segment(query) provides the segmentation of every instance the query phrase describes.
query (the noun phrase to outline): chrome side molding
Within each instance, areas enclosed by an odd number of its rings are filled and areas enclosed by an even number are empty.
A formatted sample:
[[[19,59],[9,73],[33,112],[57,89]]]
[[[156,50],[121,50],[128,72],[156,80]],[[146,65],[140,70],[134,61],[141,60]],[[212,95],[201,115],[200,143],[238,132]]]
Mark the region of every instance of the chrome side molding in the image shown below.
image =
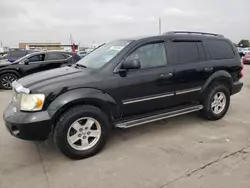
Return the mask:
[[[165,93],[158,95],[153,95],[144,97],[129,99],[123,101],[122,100],[123,104],[128,104],[141,102],[155,99],[163,98],[167,97],[174,96],[174,92],[167,92],[169,93]]]
[[[203,87],[195,87],[197,88],[193,88],[182,90],[180,90],[176,91],[176,95],[184,94],[194,92],[200,91],[202,88]]]

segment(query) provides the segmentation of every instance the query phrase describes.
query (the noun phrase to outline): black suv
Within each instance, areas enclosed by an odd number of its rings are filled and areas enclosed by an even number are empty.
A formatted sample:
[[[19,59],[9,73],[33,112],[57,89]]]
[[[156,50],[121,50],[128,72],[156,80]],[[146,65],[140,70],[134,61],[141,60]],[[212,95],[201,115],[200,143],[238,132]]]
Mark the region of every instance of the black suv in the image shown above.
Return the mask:
[[[11,82],[12,82],[17,79],[30,74],[55,68],[58,68],[62,66],[72,65],[81,59],[76,53],[60,51],[48,51],[46,52],[37,52],[30,54],[27,55],[19,59],[12,63],[8,62],[2,63],[0,63],[0,88],[5,89],[11,89]]]
[[[5,124],[11,134],[16,137],[29,140],[44,140],[52,132],[56,144],[63,154],[74,159],[82,159],[96,154],[102,149],[108,139],[111,128],[127,128],[196,111],[200,111],[208,120],[217,120],[223,117],[229,108],[230,96],[240,91],[243,85],[240,81],[242,74],[242,65],[237,51],[232,42],[220,35],[207,33],[187,32],[170,32],[162,35],[135,39],[118,40],[105,44],[82,59],[74,66],[60,68],[31,75],[12,83],[13,87],[13,99],[4,113]]]

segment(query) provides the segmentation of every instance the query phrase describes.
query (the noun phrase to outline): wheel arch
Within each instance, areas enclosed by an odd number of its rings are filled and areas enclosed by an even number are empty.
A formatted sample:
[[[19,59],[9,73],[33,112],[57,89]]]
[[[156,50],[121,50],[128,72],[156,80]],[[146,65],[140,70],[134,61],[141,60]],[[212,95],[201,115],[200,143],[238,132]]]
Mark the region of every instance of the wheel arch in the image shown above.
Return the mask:
[[[206,93],[211,85],[218,83],[221,83],[227,86],[231,95],[232,91],[232,89],[233,81],[232,76],[226,71],[222,70],[220,71],[218,71],[212,74],[208,79],[204,85],[201,91],[202,100],[204,100],[204,99],[206,95]]]
[[[121,116],[121,111],[119,106],[115,99],[108,94],[100,90],[91,88],[84,88],[80,89],[75,89],[67,92],[59,96],[51,102],[51,103],[48,107],[48,112],[52,120],[53,124],[59,119],[62,114],[71,108],[82,105],[91,105],[96,107],[102,110],[108,117],[111,121]]]
[[[19,79],[21,77],[20,73],[16,70],[10,69],[6,70],[4,70],[0,71],[0,76],[4,75],[2,74],[6,74],[10,73],[16,75]]]

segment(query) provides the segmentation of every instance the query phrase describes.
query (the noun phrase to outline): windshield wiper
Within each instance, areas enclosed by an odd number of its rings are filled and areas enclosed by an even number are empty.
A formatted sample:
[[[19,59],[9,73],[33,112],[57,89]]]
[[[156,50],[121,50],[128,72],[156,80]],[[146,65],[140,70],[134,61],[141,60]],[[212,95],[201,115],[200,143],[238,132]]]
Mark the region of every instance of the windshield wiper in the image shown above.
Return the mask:
[[[105,45],[107,43],[102,43],[102,44],[93,49],[90,53]]]
[[[88,68],[84,65],[80,64],[78,64],[76,63],[76,67]]]

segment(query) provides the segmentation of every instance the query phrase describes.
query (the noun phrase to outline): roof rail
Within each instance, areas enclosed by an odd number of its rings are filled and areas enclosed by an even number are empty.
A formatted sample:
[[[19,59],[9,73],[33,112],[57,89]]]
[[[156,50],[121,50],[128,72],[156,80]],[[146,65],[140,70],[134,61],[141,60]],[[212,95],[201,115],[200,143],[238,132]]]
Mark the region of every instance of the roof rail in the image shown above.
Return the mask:
[[[163,33],[163,35],[170,34],[192,34],[207,35],[216,36],[221,37],[225,37],[223,35],[219,34],[212,33],[200,32],[185,31],[168,31],[170,32]]]

